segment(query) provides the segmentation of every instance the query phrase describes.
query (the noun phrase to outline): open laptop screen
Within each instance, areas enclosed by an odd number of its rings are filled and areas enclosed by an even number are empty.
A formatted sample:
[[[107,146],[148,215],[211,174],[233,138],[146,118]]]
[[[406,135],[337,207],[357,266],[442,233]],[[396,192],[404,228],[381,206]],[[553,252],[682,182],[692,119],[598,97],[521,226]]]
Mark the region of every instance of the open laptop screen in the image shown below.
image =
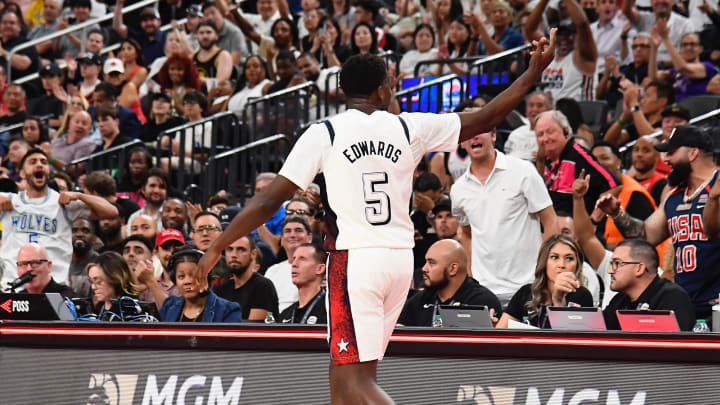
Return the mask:
[[[596,307],[548,307],[548,318],[552,329],[561,330],[607,330],[601,309]]]
[[[639,331],[662,332],[679,332],[680,329],[673,311],[669,310],[617,310],[616,315],[622,331]]]
[[[440,305],[438,310],[443,322],[443,327],[454,327],[468,329],[478,329],[493,328],[488,308],[484,306],[465,305],[461,306],[444,305]]]

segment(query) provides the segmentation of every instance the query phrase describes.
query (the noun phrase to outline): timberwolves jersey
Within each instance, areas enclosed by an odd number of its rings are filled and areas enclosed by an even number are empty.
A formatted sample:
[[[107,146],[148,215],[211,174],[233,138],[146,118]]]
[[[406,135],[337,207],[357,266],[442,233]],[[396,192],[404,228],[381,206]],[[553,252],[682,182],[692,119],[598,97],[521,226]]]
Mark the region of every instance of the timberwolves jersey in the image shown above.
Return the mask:
[[[26,192],[1,194],[10,198],[14,209],[10,211],[0,211],[0,221],[2,225],[2,246],[0,250],[0,256],[3,269],[2,281],[3,287],[17,276],[17,254],[21,247],[29,243],[37,243],[45,247],[48,252],[48,257],[52,264],[51,274],[55,281],[67,284],[69,268],[73,252],[71,230],[72,221],[83,213],[87,218],[89,211],[85,204],[79,201],[73,201],[65,207],[58,203],[59,193],[49,188],[44,198],[31,199],[27,197]]]
[[[717,299],[720,292],[720,240],[709,240],[704,233],[702,219],[703,211],[709,195],[710,190],[717,178],[717,170],[708,185],[694,198],[688,202],[684,201],[688,186],[682,185],[673,190],[666,202],[665,209],[669,233],[676,252],[674,261],[675,277],[675,282],[687,291],[694,305],[696,317],[703,318],[710,316],[711,310],[710,300]]]

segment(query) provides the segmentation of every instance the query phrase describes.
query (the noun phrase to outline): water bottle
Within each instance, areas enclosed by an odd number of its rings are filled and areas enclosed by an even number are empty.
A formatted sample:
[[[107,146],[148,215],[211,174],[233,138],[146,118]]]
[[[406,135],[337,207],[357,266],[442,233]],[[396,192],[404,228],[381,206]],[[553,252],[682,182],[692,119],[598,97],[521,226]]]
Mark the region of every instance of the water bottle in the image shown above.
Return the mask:
[[[527,325],[531,325],[529,320],[529,316],[523,316],[523,323]]]
[[[264,323],[267,324],[271,324],[276,322],[272,312],[268,312],[264,320]]]
[[[442,327],[443,325],[442,319],[440,315],[438,313],[433,320],[432,325],[432,327]]]
[[[710,328],[707,324],[705,319],[697,319],[696,322],[695,326],[693,328],[693,332],[702,333],[708,333],[710,332]]]

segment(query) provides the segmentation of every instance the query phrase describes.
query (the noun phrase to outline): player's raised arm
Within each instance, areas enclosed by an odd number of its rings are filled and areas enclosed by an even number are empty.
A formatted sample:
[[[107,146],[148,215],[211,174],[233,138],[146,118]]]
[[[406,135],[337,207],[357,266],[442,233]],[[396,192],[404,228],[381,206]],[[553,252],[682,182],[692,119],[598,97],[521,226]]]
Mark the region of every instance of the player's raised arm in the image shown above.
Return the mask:
[[[480,133],[488,132],[503,121],[508,114],[519,104],[540,78],[542,73],[554,58],[556,29],[554,27],[550,32],[550,40],[543,37],[538,41],[533,41],[534,49],[531,53],[531,57],[528,68],[513,84],[479,111],[460,113],[461,125],[460,143]]]
[[[283,176],[278,175],[270,184],[254,196],[233,220],[228,227],[209,248],[198,264],[205,276],[216,264],[225,248],[236,240],[247,235],[272,217],[286,200],[290,198],[298,187]]]

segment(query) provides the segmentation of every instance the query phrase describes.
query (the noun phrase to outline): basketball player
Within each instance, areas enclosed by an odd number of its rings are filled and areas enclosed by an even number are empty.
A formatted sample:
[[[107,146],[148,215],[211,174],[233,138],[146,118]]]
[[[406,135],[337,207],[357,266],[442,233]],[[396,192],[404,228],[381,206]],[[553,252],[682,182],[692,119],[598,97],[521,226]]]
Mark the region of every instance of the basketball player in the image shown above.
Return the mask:
[[[88,217],[92,219],[112,218],[118,216],[118,210],[103,198],[76,192],[65,192],[59,193],[47,187],[50,176],[49,161],[44,151],[37,148],[29,150],[20,163],[21,175],[27,185],[26,190],[18,193],[0,193],[0,220],[2,224],[2,246],[0,250],[0,258],[4,271],[2,282],[3,286],[18,276],[15,261],[20,248],[28,243],[37,243],[46,248],[50,259],[53,263],[51,276],[58,282],[67,283],[73,250],[71,227],[72,222],[79,217]]]
[[[330,255],[327,275],[328,295],[328,324],[332,363],[330,367],[330,390],[332,404],[385,404],[393,402],[376,383],[377,361],[382,358],[410,287],[413,270],[413,229],[408,210],[412,190],[413,172],[420,159],[429,151],[454,151],[460,142],[492,129],[519,103],[553,58],[555,30],[551,30],[550,44],[545,38],[537,42],[527,71],[505,91],[482,109],[474,112],[442,114],[404,113],[398,116],[386,111],[393,99],[392,80],[382,59],[373,55],[357,55],[345,62],[340,75],[340,83],[348,101],[348,110],[308,129],[296,143],[279,174],[269,186],[255,196],[209,249],[201,262],[201,268],[207,273],[219,259],[224,247],[261,225],[298,189],[305,189],[317,174],[323,173],[326,189],[323,195],[326,212],[326,248]]]

